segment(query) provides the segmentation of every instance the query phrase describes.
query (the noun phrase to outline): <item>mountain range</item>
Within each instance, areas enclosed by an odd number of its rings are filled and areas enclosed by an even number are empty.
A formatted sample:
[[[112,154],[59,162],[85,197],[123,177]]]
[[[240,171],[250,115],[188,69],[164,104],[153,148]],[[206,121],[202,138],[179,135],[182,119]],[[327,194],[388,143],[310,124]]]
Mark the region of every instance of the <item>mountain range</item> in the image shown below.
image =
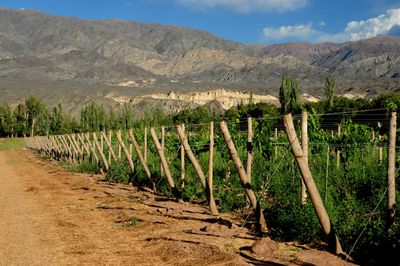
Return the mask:
[[[171,90],[189,92],[220,88],[248,91],[277,96],[282,75],[290,74],[299,81],[301,92],[319,96],[323,95],[323,83],[328,74],[337,80],[338,93],[350,92],[369,97],[386,92],[400,92],[400,37],[386,36],[339,44],[331,43],[314,44],[304,43],[290,43],[270,45],[245,45],[220,38],[207,32],[188,28],[117,20],[87,21],[75,18],[53,16],[34,11],[0,9],[0,102],[5,101],[17,102],[29,95],[36,95],[51,103],[62,100],[70,105],[81,105],[90,100],[109,101],[106,94],[135,95],[166,92]]]

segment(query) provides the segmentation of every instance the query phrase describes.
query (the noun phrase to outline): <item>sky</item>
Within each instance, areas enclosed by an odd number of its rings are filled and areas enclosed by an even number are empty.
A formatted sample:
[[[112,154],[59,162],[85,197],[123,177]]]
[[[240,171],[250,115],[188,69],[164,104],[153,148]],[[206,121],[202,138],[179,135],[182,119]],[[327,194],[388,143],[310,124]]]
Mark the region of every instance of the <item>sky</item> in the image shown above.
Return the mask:
[[[92,20],[109,19],[130,20],[147,23],[156,23],[188,27],[208,31],[220,37],[246,44],[269,44],[289,42],[308,42],[312,43],[329,42],[342,42],[363,39],[381,35],[395,35],[400,36],[400,0],[0,0],[0,7],[25,10],[34,10],[54,15],[69,16]]]

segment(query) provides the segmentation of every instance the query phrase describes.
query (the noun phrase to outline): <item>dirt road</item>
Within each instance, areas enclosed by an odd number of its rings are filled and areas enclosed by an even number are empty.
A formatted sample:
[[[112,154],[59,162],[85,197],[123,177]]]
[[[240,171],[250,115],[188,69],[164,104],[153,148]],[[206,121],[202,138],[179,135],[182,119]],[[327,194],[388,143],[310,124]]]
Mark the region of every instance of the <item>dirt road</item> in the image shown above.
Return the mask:
[[[246,228],[240,228],[241,218],[226,214],[218,218],[207,215],[207,209],[203,207],[176,203],[132,187],[119,184],[112,184],[102,181],[100,176],[68,173],[56,164],[40,160],[28,151],[5,151],[0,153],[0,265],[208,265],[245,265],[251,263],[262,263],[266,265],[301,265],[307,261],[306,255],[300,262],[302,250],[277,244],[274,251],[274,256],[260,260],[239,255],[249,253],[249,249],[256,239]],[[331,260],[337,265],[336,257]],[[326,259],[326,253],[319,257]]]

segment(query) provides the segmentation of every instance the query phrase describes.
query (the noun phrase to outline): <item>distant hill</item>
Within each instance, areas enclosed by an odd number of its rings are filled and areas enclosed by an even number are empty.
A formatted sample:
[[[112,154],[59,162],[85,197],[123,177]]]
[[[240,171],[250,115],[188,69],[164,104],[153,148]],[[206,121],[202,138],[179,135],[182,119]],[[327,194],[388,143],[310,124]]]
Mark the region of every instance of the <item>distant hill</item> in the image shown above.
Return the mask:
[[[116,20],[98,21],[88,21],[67,17],[57,17],[33,11],[27,11],[0,9],[0,100],[18,101],[27,95],[38,95],[51,103],[61,99],[69,105],[80,105],[92,99],[110,101],[103,97],[108,93],[130,95],[146,94],[171,90],[188,92],[222,87],[267,94],[277,95],[281,77],[287,73],[292,74],[299,82],[302,92],[317,96],[323,94],[322,86],[326,76],[331,75],[337,79],[340,92],[355,92],[369,96],[388,91],[400,91],[400,37],[378,37],[370,39],[340,44],[327,43],[314,45],[306,43],[292,43],[263,46],[249,46],[219,38],[207,32],[187,28]]]

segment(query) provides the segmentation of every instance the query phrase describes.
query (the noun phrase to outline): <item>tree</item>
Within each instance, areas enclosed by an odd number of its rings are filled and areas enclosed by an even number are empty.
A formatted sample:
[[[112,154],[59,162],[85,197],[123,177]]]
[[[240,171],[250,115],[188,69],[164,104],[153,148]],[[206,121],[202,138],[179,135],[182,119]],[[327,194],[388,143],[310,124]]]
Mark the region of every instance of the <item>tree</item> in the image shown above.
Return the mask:
[[[27,109],[25,104],[21,103],[22,104],[17,105],[13,112],[13,115],[15,123],[15,129],[14,127],[15,136],[23,136],[27,135],[28,129],[28,114]]]
[[[297,81],[290,76],[288,75],[284,75],[286,76],[283,76],[279,94],[279,98],[281,106],[281,112],[285,114],[290,113],[295,110],[298,106],[299,98],[299,92],[298,85]]]
[[[49,113],[44,103],[37,98],[31,95],[25,102],[26,109],[27,113],[27,128],[28,132],[32,137],[36,133],[40,135],[45,135],[49,133],[50,127],[50,118]]]
[[[15,120],[13,115],[13,111],[11,105],[8,103],[4,103],[3,106],[0,106],[0,137],[13,136],[14,132],[14,128],[15,126],[14,124]]]
[[[104,106],[99,104],[96,104],[95,102],[91,102],[85,106],[81,111],[81,127],[82,131],[91,131],[89,132],[97,131],[101,131],[107,129],[109,123],[106,111]]]
[[[329,110],[331,110],[333,108],[334,102],[334,96],[336,89],[336,82],[332,77],[328,76],[326,79],[324,87],[325,91],[325,94],[328,105]]]

